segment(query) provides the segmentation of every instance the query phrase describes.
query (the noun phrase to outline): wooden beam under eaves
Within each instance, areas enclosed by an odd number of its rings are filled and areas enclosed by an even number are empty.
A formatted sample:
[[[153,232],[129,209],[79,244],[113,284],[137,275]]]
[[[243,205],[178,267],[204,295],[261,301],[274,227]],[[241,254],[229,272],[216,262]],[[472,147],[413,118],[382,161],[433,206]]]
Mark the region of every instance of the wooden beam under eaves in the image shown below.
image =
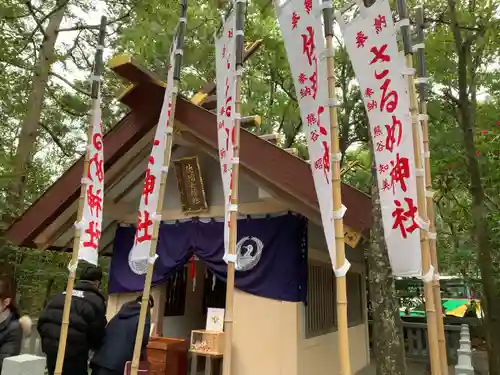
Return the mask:
[[[216,89],[216,85],[214,81],[213,81],[204,85],[191,99],[192,103],[203,107],[207,109],[214,109],[216,106],[216,99],[215,102],[215,107],[211,108],[205,107],[205,101],[210,97],[215,94]],[[255,54],[262,44],[262,40],[258,40],[253,42],[248,42],[245,46],[245,50],[243,58],[244,63],[248,59]]]
[[[260,138],[269,142],[275,145],[280,141],[280,137],[278,133],[274,133],[270,134],[259,135]]]

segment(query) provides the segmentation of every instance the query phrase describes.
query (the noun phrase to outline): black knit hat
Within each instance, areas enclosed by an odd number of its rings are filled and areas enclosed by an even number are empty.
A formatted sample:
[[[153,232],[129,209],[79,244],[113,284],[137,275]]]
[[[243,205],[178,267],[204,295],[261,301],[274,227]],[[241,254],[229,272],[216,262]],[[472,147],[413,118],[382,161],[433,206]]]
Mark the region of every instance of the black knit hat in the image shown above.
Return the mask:
[[[148,304],[150,308],[154,308],[154,299],[152,295],[150,295],[149,298]],[[142,302],[142,298],[143,296],[141,295],[137,297],[135,301],[138,302]]]
[[[96,281],[100,282],[102,279],[102,271],[100,267],[92,266],[90,266],[83,271],[80,277],[80,280],[85,281]]]

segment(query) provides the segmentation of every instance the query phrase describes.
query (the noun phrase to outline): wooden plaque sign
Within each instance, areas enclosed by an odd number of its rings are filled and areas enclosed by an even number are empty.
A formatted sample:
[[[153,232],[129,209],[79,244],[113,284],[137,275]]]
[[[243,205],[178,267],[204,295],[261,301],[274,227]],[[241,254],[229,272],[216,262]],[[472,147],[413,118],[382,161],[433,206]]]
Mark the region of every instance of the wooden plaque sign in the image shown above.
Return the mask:
[[[192,157],[186,157],[174,161],[178,187],[180,192],[182,209],[184,213],[194,213],[208,210],[204,186],[197,155]]]
[[[344,242],[352,248],[356,248],[356,247],[361,239],[361,234],[346,226],[344,226]]]

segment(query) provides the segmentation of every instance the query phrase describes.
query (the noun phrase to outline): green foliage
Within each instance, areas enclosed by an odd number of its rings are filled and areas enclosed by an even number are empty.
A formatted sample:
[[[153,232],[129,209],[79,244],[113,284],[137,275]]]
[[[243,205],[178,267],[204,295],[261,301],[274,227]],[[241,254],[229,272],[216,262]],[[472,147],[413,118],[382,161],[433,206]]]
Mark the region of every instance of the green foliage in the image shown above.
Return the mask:
[[[0,277],[9,280],[15,279],[15,283],[17,287],[17,298],[19,302],[19,308],[22,313],[37,316],[47,302],[52,296],[65,290],[67,281],[68,272],[67,267],[71,258],[71,254],[49,251],[42,251],[8,246],[0,250]],[[109,257],[100,257],[99,262],[104,272],[102,290],[107,291],[107,271],[109,264]],[[77,277],[88,265],[84,262],[80,262],[77,272]]]

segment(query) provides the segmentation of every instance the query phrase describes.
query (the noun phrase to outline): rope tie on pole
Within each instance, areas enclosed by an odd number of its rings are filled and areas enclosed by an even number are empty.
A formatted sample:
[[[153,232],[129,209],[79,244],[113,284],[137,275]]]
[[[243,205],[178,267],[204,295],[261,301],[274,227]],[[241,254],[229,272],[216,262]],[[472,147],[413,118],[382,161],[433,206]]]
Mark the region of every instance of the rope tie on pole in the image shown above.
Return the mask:
[[[75,262],[70,261],[68,264],[67,268],[70,273],[76,273],[77,268],[79,263],[77,259]]]
[[[343,277],[347,274],[349,270],[351,265],[349,261],[346,259],[345,258],[342,267],[335,269],[334,268],[334,273],[337,278]]]
[[[159,256],[160,255],[156,254],[155,255],[148,258],[147,263],[151,265],[154,265],[156,261]]]
[[[433,281],[434,279],[434,267],[431,265],[429,268],[428,272],[426,274],[422,275],[422,278],[421,278],[424,283],[428,283]]]

